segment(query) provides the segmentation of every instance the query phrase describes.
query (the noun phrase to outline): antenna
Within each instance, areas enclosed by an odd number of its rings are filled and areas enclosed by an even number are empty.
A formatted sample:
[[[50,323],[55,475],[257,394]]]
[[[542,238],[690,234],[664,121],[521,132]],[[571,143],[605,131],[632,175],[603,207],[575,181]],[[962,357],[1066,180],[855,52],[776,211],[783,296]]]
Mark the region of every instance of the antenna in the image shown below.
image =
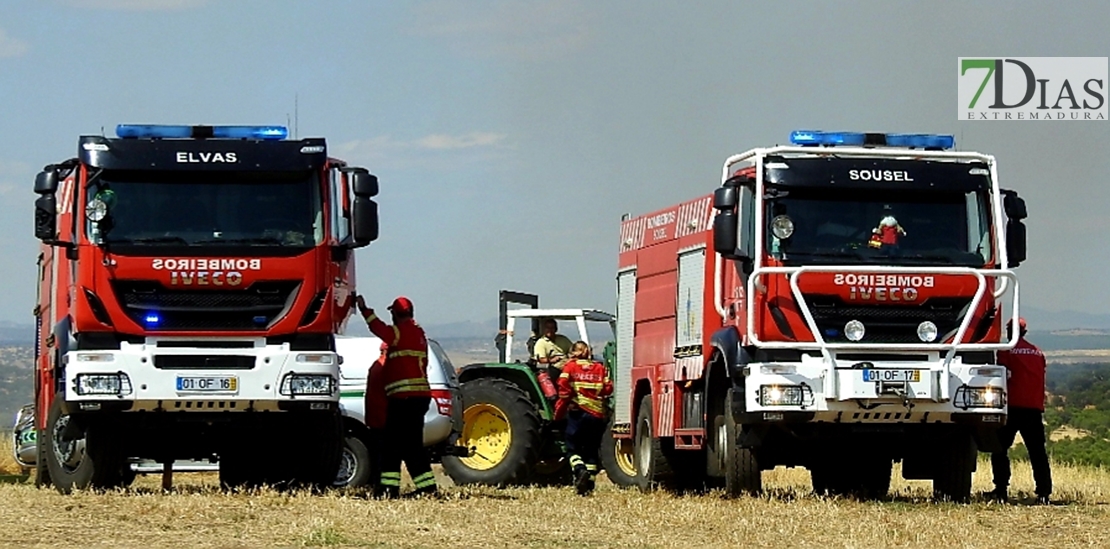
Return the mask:
[[[299,108],[298,110],[299,102],[299,94],[295,94],[294,124],[294,139],[297,139],[299,136],[298,128],[299,116]]]

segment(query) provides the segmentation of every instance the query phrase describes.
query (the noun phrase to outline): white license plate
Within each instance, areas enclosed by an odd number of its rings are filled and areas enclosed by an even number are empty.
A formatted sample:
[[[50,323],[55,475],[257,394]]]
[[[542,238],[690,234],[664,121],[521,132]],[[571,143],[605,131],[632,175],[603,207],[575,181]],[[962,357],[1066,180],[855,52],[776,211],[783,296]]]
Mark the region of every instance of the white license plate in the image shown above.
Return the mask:
[[[885,369],[862,369],[863,381],[868,382],[920,382],[921,370]]]
[[[178,376],[176,379],[176,391],[181,392],[214,393],[236,393],[238,389],[238,379],[234,376]]]

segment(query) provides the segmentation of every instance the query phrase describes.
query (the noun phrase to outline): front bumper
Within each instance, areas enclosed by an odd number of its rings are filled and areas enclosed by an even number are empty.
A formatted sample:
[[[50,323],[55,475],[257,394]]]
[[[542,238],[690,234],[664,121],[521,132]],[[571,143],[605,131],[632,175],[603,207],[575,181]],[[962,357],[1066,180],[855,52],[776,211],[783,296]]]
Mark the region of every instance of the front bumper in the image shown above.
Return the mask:
[[[119,411],[170,411],[193,412],[279,411],[299,409],[319,410],[336,409],[339,397],[339,357],[331,351],[290,351],[288,344],[267,346],[264,339],[235,341],[240,347],[176,346],[173,341],[150,338],[143,344],[122,343],[120,350],[87,350],[71,351],[65,355],[65,401],[68,412]],[[90,379],[105,381],[98,389],[112,394],[89,392]],[[323,389],[315,394],[300,394],[311,381]]]
[[[1006,369],[996,365],[965,364],[956,356],[947,366],[940,356],[934,354],[923,360],[836,361],[836,367],[822,357],[804,356],[801,362],[783,363],[754,363],[745,367],[745,389],[742,409],[735,410],[737,420],[746,423],[758,422],[907,423],[973,423],[1000,424],[1005,423]]]

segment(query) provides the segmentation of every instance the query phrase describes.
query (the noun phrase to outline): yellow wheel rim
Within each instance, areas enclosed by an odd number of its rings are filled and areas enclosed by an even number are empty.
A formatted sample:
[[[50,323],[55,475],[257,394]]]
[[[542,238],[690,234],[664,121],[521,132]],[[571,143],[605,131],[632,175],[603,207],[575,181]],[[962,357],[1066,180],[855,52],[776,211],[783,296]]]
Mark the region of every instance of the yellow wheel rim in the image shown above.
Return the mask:
[[[615,449],[615,458],[616,464],[621,471],[625,474],[632,477],[636,477],[636,469],[634,463],[634,445],[632,439],[614,439]]]
[[[500,464],[506,458],[512,439],[512,431],[507,415],[495,405],[485,403],[471,405],[465,409],[463,415],[463,428],[459,443],[464,446],[473,450],[473,455],[459,459],[465,466],[477,470],[488,470]]]

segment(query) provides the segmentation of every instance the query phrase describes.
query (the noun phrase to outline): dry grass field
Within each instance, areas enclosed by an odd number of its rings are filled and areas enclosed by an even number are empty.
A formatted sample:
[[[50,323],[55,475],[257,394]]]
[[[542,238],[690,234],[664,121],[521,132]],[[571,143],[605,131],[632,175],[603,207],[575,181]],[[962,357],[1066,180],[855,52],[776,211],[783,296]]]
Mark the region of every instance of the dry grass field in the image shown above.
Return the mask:
[[[230,495],[219,491],[214,474],[178,474],[173,493],[161,493],[158,476],[142,477],[127,492],[62,494],[18,481],[0,484],[0,545],[15,547],[410,547],[869,547],[1110,547],[1110,471],[1059,466],[1055,470],[1057,489],[1053,506],[977,502],[967,505],[930,503],[929,483],[895,480],[889,499],[878,503],[812,497],[806,470],[776,470],[764,474],[769,493],[760,498],[724,499],[718,494],[679,497],[662,493],[644,494],[602,482],[591,499],[577,497],[568,489],[534,489],[446,488],[443,500],[368,501],[352,495],[263,492]],[[1015,495],[1029,497],[1032,488],[1028,466],[1015,466]],[[976,491],[989,490],[989,469],[982,464],[976,476]],[[6,444],[0,467],[14,473]]]

